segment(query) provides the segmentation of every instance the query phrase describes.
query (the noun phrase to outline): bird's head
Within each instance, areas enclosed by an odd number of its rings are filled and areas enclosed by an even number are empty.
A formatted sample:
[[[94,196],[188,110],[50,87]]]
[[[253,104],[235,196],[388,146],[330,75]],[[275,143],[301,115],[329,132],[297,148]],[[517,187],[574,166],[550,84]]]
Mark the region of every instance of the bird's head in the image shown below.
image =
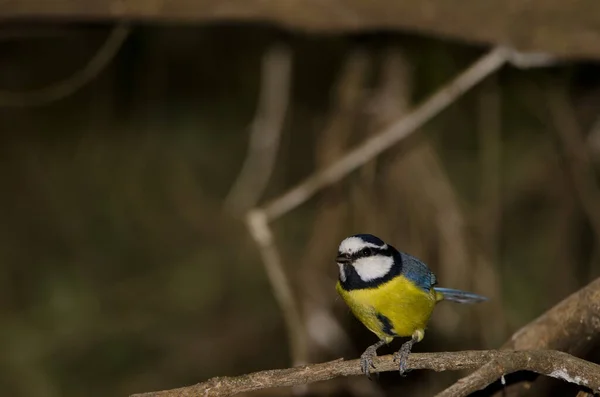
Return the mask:
[[[339,267],[339,276],[341,281],[345,282],[350,275],[357,275],[363,282],[367,282],[384,277],[389,273],[394,264],[393,249],[380,239],[370,234],[358,234],[346,238],[340,243],[336,260]]]

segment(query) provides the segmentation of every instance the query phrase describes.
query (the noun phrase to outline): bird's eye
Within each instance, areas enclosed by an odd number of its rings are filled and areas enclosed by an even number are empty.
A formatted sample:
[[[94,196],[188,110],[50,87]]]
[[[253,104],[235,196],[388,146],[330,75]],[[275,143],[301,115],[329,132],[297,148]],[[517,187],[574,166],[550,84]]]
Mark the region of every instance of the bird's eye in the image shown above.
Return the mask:
[[[367,247],[368,248],[363,248],[361,251],[361,256],[370,256],[372,253],[372,249]]]

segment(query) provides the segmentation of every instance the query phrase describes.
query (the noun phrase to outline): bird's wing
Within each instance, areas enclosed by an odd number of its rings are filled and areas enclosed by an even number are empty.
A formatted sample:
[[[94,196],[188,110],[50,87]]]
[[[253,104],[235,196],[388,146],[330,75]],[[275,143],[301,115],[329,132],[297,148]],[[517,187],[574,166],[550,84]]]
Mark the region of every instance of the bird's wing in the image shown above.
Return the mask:
[[[398,252],[398,259],[400,259],[402,264],[402,268],[401,272],[405,277],[413,282],[424,291],[429,292],[430,290],[437,282],[435,274],[429,269],[427,265],[418,259],[408,254],[402,252]]]

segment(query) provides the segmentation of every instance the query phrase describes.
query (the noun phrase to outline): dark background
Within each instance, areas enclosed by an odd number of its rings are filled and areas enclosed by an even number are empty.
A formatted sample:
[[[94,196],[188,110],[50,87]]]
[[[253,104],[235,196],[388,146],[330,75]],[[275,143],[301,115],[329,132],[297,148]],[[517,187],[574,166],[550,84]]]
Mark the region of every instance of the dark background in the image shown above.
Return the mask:
[[[0,107],[0,394],[17,397],[115,396],[192,384],[216,375],[232,375],[290,365],[286,330],[257,249],[240,217],[223,204],[242,164],[259,93],[261,58],[275,43],[289,46],[293,57],[292,90],[273,175],[261,202],[275,197],[397,119],[490,48],[402,32],[315,34],[261,24],[152,25],[137,24],[114,59],[88,84],[70,96],[39,107]],[[357,323],[334,292],[337,270],[334,258],[340,239],[358,232],[372,233],[429,263],[443,286],[466,289],[490,296],[491,302],[474,307],[444,303],[437,308],[424,341],[414,351],[498,348],[514,331],[599,275],[597,166],[600,155],[600,69],[595,61],[569,60],[552,67],[527,70],[503,67],[410,137],[273,223],[276,242],[307,325],[322,311],[339,322],[310,333],[310,361],[357,357],[376,338]],[[85,64],[106,39],[111,24],[41,24],[18,30],[13,23],[0,30],[0,86],[2,91],[34,90],[71,75]],[[416,371],[401,380],[396,373],[382,375],[378,383],[355,378],[327,382],[308,389],[316,395],[432,395],[464,374]],[[288,389],[261,393],[284,396]]]

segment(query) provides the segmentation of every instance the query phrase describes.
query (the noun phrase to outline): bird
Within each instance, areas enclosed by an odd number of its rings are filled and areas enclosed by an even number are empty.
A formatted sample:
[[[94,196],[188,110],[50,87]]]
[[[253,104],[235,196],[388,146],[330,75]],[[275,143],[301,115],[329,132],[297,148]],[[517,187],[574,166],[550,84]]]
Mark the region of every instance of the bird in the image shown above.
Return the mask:
[[[360,363],[362,372],[370,378],[371,368],[375,369],[373,358],[377,356],[377,349],[391,342],[394,338],[401,337],[409,338],[394,355],[394,362],[398,363],[400,375],[405,375],[407,360],[414,344],[422,341],[425,335],[425,329],[436,304],[444,300],[461,303],[476,303],[486,301],[487,297],[473,293],[455,289],[438,287],[436,276],[425,263],[411,255],[400,251],[371,234],[357,234],[346,238],[339,245],[336,261],[339,268],[339,278],[336,285],[336,290],[358,320],[380,339],[379,341],[368,347],[361,356]]]

